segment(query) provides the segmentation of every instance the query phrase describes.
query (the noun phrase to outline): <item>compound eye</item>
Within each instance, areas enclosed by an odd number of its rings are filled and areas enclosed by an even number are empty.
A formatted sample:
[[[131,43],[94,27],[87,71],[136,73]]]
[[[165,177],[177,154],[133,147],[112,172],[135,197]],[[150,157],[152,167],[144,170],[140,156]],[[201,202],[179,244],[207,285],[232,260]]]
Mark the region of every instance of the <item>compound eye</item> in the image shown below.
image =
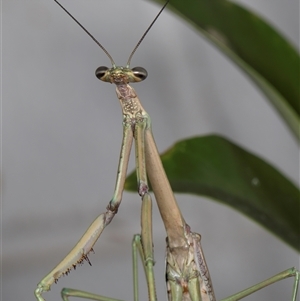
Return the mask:
[[[101,66],[97,68],[95,72],[96,77],[100,80],[101,80],[103,76],[104,76],[106,72],[109,68],[105,66]]]
[[[132,68],[133,74],[142,81],[146,79],[148,74],[146,70],[144,68],[140,67],[134,67],[136,68]]]

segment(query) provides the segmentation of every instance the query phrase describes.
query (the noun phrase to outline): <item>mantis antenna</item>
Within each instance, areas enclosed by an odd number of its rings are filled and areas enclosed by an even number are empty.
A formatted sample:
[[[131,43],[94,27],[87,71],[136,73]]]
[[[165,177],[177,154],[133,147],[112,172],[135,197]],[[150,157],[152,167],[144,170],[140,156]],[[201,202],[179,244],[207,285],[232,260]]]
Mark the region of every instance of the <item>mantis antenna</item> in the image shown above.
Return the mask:
[[[117,67],[112,57],[102,44],[79,22],[65,7],[56,0],[54,0],[76,23],[94,40],[94,41],[105,53],[109,58],[112,64],[113,68]],[[129,68],[131,60],[134,54],[139,46],[158,18],[162,12],[169,2],[171,0],[167,0],[166,2],[157,15],[149,26],[136,45],[130,55],[128,61],[125,68]]]

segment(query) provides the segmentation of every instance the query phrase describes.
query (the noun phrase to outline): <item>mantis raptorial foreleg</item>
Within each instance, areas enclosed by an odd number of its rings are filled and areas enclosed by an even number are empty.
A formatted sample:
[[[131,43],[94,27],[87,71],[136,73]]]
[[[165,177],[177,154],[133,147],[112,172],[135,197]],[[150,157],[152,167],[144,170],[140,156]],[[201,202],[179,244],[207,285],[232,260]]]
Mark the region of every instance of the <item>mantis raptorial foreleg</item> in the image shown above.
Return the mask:
[[[121,202],[123,190],[131,147],[133,139],[133,134],[130,127],[124,127],[124,131],[120,157],[117,177],[115,191],[112,199],[107,207],[107,211],[99,215],[90,226],[79,241],[67,256],[48,274],[40,281],[35,292],[36,300],[43,301],[42,293],[50,290],[51,285],[59,279],[63,275],[69,273],[72,268],[75,268],[78,263],[82,263],[85,259],[89,262],[88,256],[89,252],[93,250],[94,245],[104,229],[111,221],[117,212]],[[123,170],[125,170],[125,176],[124,174]]]
[[[57,281],[60,276],[70,273],[69,271],[84,260],[88,260],[88,254],[91,250],[104,229],[111,221],[114,216],[117,212],[122,199],[122,195],[124,187],[131,148],[134,134],[136,145],[136,160],[138,183],[138,190],[142,200],[142,229],[141,240],[143,248],[142,256],[145,263],[145,270],[147,278],[147,282],[149,287],[149,300],[153,301],[156,300],[156,295],[154,281],[153,264],[154,266],[152,237],[151,202],[151,198],[148,192],[144,146],[145,130],[147,126],[147,120],[139,112],[135,114],[134,123],[128,115],[128,107],[125,103],[123,110],[124,117],[123,126],[123,138],[120,157],[115,190],[112,200],[108,204],[106,212],[99,215],[69,254],[47,275],[39,283],[35,293],[37,300],[43,301],[42,293],[49,290],[52,284]],[[65,289],[62,294],[64,300],[67,300],[67,295],[71,292]],[[85,296],[87,294],[81,293]]]

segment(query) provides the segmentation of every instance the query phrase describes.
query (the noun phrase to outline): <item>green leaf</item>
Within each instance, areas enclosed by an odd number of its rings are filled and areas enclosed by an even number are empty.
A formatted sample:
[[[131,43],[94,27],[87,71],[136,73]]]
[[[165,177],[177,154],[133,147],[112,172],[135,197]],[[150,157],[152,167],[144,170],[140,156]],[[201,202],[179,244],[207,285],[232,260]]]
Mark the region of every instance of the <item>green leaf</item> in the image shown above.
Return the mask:
[[[223,0],[171,0],[168,7],[187,21],[198,31],[207,38],[243,70],[263,92],[286,122],[296,137],[300,138],[299,124],[300,106],[300,91],[299,87],[300,77],[300,59],[299,55],[295,49],[288,41],[266,22],[256,14],[232,2]],[[153,0],[164,4],[165,0]]]
[[[161,156],[162,162],[174,192],[188,193],[207,196],[232,207],[256,221],[290,245],[299,250],[300,225],[299,212],[300,207],[299,190],[292,183],[273,167],[254,155],[248,152],[231,142],[221,137],[210,135],[212,136],[198,137],[178,142]],[[136,191],[136,176],[133,172],[126,180],[125,189]]]

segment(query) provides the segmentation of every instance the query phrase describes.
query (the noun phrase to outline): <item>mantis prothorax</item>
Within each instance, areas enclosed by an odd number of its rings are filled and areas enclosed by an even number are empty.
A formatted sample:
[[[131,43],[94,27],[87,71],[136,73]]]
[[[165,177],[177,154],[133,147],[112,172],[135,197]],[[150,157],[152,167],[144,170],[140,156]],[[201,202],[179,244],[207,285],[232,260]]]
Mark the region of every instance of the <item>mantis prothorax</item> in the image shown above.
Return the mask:
[[[117,212],[122,199],[122,196],[133,139],[135,141],[137,182],[138,192],[142,201],[141,224],[141,235],[135,235],[133,240],[134,274],[134,300],[138,301],[137,276],[137,249],[141,256],[146,276],[148,287],[148,296],[150,301],[157,301],[153,269],[154,263],[152,232],[152,202],[149,190],[147,176],[149,178],[166,231],[167,235],[166,268],[166,286],[169,301],[216,301],[210,276],[200,243],[201,238],[200,234],[193,233],[185,221],[178,206],[160,159],[151,130],[151,121],[149,116],[142,106],[136,92],[128,83],[140,82],[147,77],[147,72],[144,68],[138,67],[130,69],[130,60],[138,47],[169,1],[167,1],[139,41],[129,57],[126,67],[117,66],[108,52],[59,2],[55,0],[101,48],[107,54],[112,64],[112,68],[102,67],[97,68],[96,73],[97,78],[103,81],[116,84],[116,92],[122,108],[123,118],[123,137],[115,190],[114,194],[105,211],[96,218],[76,245],[66,257],[47,275],[41,280],[34,294],[38,301],[44,301],[42,294],[50,289],[51,285],[77,265],[85,260],[89,262],[88,255],[104,229],[111,221]],[[228,301],[239,300],[252,293],[268,285],[285,278],[295,276],[292,300],[295,301],[299,282],[299,272],[292,268],[256,285],[223,300]],[[103,301],[111,301],[118,300],[73,289],[62,289],[62,297],[64,301],[69,300],[70,296]]]

